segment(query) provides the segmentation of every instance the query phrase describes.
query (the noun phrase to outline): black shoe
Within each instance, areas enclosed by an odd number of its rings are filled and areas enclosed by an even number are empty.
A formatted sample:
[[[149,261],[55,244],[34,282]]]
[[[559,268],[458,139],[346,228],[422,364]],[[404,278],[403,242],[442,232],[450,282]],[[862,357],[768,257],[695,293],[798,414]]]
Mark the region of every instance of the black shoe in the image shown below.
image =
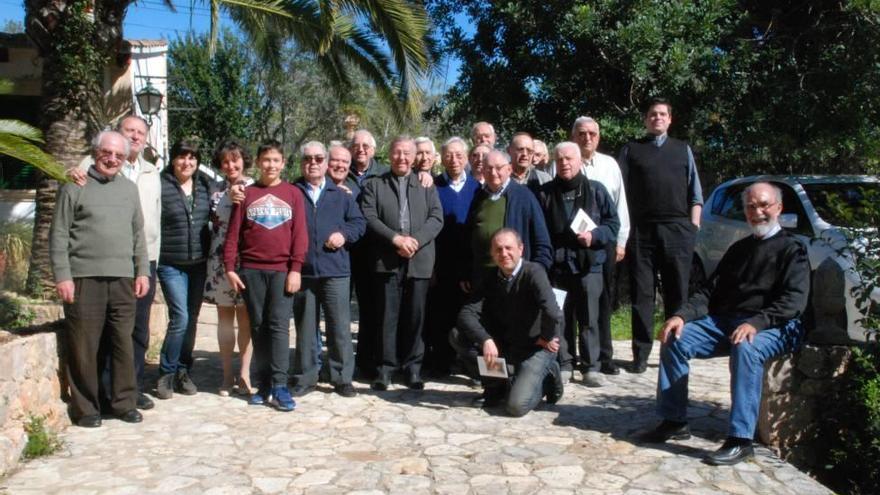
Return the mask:
[[[189,375],[188,370],[182,368],[177,370],[175,377],[175,391],[185,395],[195,395],[198,391],[196,386]]]
[[[543,387],[544,394],[546,398],[546,402],[551,405],[557,403],[561,398],[564,392],[564,385],[560,370],[554,366],[552,366],[550,372],[544,380]]]
[[[411,373],[407,378],[406,383],[407,387],[413,390],[423,390],[425,387],[424,383],[419,374],[420,373]]]
[[[609,361],[607,362],[602,362],[600,366],[600,372],[607,375],[620,375],[620,369],[614,362]]]
[[[131,410],[126,412],[115,416],[121,420],[128,423],[138,423],[142,422],[143,418],[142,414],[136,409]]]
[[[169,399],[173,397],[174,385],[174,375],[170,373],[169,374],[161,375],[158,380],[156,388],[156,396],[160,399]]]
[[[384,391],[388,389],[390,382],[389,376],[387,372],[380,372],[374,380],[371,385],[371,389],[378,391]]]
[[[356,396],[357,394],[352,384],[348,383],[344,383],[342,384],[338,384],[334,386],[334,391],[338,394],[343,397],[347,397],[348,398]]]
[[[154,403],[149,397],[142,393],[139,393],[136,401],[136,405],[137,409],[144,410],[148,410],[154,408]]]
[[[495,392],[497,391],[484,390],[481,396],[474,400],[473,403],[474,407],[490,408],[498,406],[503,403],[505,397],[503,393]]]
[[[88,428],[96,428],[102,426],[102,420],[100,415],[91,415],[89,416],[84,416],[80,418],[76,421],[76,425],[81,427]]]
[[[639,443],[664,443],[669,440],[685,440],[690,438],[691,434],[687,423],[676,422],[667,420],[663,420],[660,424],[650,431],[642,433],[638,438]]]
[[[297,385],[292,388],[291,393],[292,397],[302,397],[315,390],[315,385]]]
[[[641,374],[646,372],[647,368],[647,362],[639,361],[633,361],[627,369],[628,373],[635,374]]]
[[[754,448],[751,441],[747,439],[731,438],[730,436],[718,450],[705,456],[704,461],[711,465],[733,465],[750,458],[754,457]]]

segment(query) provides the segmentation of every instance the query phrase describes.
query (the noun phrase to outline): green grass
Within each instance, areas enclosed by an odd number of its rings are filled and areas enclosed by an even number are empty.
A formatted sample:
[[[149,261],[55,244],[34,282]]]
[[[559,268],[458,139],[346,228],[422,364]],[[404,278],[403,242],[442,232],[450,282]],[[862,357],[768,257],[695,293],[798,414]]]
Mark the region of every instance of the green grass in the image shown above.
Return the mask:
[[[621,307],[612,314],[611,321],[611,334],[613,340],[631,340],[631,307],[627,305]],[[656,333],[664,321],[662,311],[655,311],[654,316],[654,329]]]
[[[56,433],[47,428],[45,422],[45,417],[41,416],[30,416],[24,427],[28,438],[27,443],[22,454],[25,459],[31,459],[50,455],[58,450],[62,447],[62,443],[57,437]]]

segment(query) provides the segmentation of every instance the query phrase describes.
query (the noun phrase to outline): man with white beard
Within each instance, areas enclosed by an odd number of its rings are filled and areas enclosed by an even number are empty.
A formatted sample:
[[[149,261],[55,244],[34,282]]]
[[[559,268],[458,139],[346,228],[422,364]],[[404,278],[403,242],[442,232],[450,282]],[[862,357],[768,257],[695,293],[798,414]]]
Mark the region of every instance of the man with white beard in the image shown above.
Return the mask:
[[[707,455],[706,462],[715,465],[731,465],[753,456],[754,449],[752,445],[760,404],[764,362],[776,356],[794,351],[803,339],[804,331],[799,319],[806,308],[810,286],[810,268],[806,247],[792,235],[781,228],[778,218],[782,211],[782,194],[777,186],[759,181],[743,191],[742,199],[752,234],[732,245],[724,255],[712,276],[662,326],[659,337],[662,343],[657,393],[657,413],[663,420],[656,428],[642,435],[641,440],[647,443],[661,443],[671,439],[685,439],[690,437],[687,421],[687,388],[690,359],[730,354],[731,388],[732,397],[727,439],[719,450]]]

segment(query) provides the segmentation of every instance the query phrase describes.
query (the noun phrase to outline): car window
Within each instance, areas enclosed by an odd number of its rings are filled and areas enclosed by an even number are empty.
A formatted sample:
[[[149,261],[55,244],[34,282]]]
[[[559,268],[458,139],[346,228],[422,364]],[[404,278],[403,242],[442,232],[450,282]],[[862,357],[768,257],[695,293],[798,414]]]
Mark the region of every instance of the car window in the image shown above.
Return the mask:
[[[839,226],[860,227],[864,226],[873,227],[872,218],[866,204],[880,196],[880,184],[868,182],[855,182],[851,183],[842,183],[824,184],[820,183],[804,184],[803,186],[810,200],[820,217],[831,225]]]
[[[783,207],[782,214],[793,214],[797,216],[797,225],[793,228],[787,228],[787,230],[804,235],[813,237],[813,230],[802,203],[796,192],[789,185],[782,183],[772,183],[781,189],[783,199]]]
[[[718,210],[718,215],[729,219],[745,222],[745,215],[741,195],[744,189],[749,184],[738,184],[728,188],[724,193],[724,199]]]

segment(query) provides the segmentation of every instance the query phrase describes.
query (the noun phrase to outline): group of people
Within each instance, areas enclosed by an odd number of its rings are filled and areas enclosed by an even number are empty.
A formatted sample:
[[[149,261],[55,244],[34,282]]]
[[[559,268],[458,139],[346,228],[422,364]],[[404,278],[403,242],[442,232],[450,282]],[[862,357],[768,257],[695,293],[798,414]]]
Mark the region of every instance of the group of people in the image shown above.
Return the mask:
[[[795,348],[804,332],[799,323],[809,292],[809,266],[803,246],[778,226],[782,195],[773,185],[761,183],[748,188],[742,198],[754,235],[733,245],[708,281],[688,299],[689,274],[703,198],[693,152],[685,142],[667,136],[673,110],[666,100],[649,101],[644,114],[646,136],[624,145],[618,160],[597,150],[602,135],[595,119],[580,116],[572,125],[571,140],[557,143],[552,150],[526,133],[514,133],[506,150],[498,149],[493,125],[483,121],[472,126],[471,149],[463,138],[453,136],[440,146],[441,173],[433,175],[437,153],[430,138],[396,137],[389,145],[389,166],[375,160],[376,142],[370,131],[358,130],[348,144],[311,141],[300,147],[300,176],[292,185],[281,177],[286,164],[280,143],[264,142],[255,154],[257,181],[249,179],[250,153],[236,141],[221,142],[211,160],[225,180],[215,182],[198,169],[202,156],[196,143],[181,141],[172,146],[169,165],[161,171],[141,157],[148,126],[135,115],[95,137],[93,155],[60,191],[51,233],[52,264],[69,327],[71,417],[82,427],[100,426],[102,412],[136,423],[153,403],[144,393],[143,362],[149,336],[149,315],[157,278],[168,306],[169,324],[162,347],[156,398],[197,393],[190,375],[198,314],[204,299],[218,307],[218,337],[224,371],[220,394],[249,393],[249,402],[293,411],[296,397],[310,393],[323,378],[343,397],[355,396],[354,371],[381,392],[399,378],[409,389],[423,390],[426,379],[461,371],[483,381],[483,406],[503,405],[511,416],[524,416],[542,401],[558,402],[575,368],[582,370],[586,387],[600,387],[620,371],[612,359],[610,288],[616,262],[630,261],[633,336],[631,373],[645,373],[653,342],[654,296],[660,279],[667,321],[662,328],[657,410],[663,421],[641,438],[652,443],[687,437],[687,360],[730,351],[733,399],[729,440],[708,459],[715,464],[733,464],[751,455],[764,360]],[[352,288],[359,313],[356,351],[350,330]],[[289,363],[290,316],[297,332],[293,366]],[[231,359],[237,341],[241,357],[241,368],[234,372]],[[322,355],[322,314],[329,352]]]

